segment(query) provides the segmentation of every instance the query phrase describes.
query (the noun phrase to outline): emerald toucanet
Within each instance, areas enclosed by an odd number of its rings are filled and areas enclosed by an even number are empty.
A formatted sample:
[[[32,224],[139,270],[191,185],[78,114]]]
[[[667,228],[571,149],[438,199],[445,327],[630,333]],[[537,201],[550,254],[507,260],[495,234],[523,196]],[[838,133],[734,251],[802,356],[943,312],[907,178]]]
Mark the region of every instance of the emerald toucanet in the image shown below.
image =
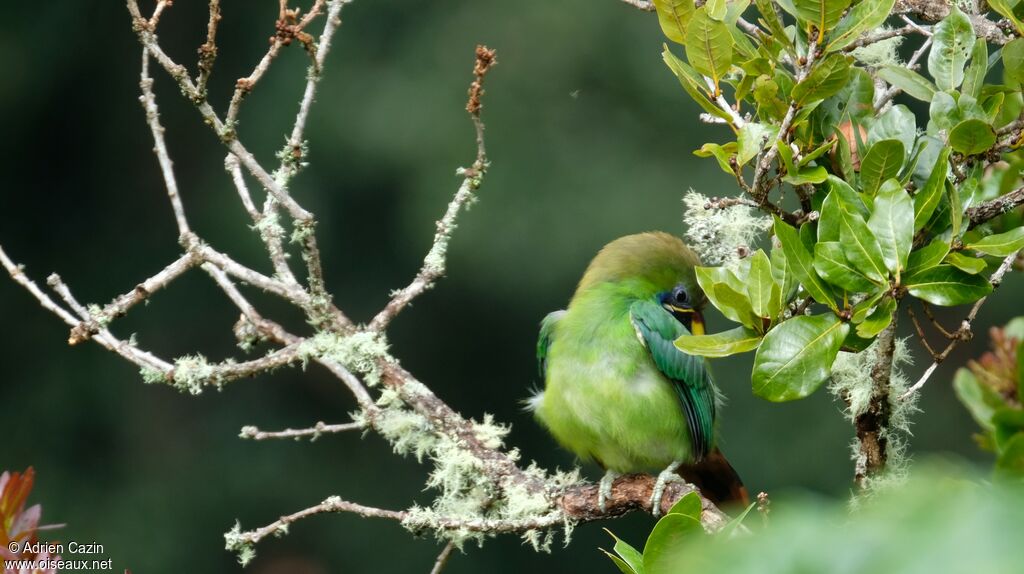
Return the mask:
[[[603,510],[613,481],[620,473],[661,470],[651,504],[658,514],[665,483],[680,479],[678,472],[700,486],[707,497],[721,501],[746,497],[736,474],[715,447],[716,415],[720,399],[704,358],[683,353],[672,344],[681,334],[704,334],[702,308],[707,301],[696,280],[694,268],[700,260],[680,239],[663,232],[651,232],[622,237],[606,245],[590,263],[566,310],[555,311],[543,319],[536,353],[546,388],[527,401],[537,418],[562,445],[582,459],[594,461],[607,471],[601,482],[600,501]]]

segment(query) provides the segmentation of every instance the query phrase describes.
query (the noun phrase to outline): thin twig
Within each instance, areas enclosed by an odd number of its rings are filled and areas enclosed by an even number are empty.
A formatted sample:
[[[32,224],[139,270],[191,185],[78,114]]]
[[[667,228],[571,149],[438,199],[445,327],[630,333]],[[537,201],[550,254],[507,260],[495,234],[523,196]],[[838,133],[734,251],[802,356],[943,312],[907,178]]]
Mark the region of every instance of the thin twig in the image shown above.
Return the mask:
[[[143,48],[140,86],[142,93],[140,100],[146,113],[147,122],[150,128],[155,145],[154,150],[159,162],[178,228],[179,236],[183,236],[190,232],[173,169],[164,138],[164,129],[160,123],[158,110],[152,89],[153,81],[149,74],[149,66],[150,54],[148,48]]]
[[[937,368],[951,353],[960,341],[969,340],[972,336],[972,324],[981,308],[988,299],[990,295],[978,300],[972,307],[968,314],[962,322],[960,328],[954,333],[958,336],[949,342],[942,352],[935,356],[933,361],[916,383],[900,396],[900,400],[905,400],[923,387]],[[1005,275],[1010,269],[1017,258],[1018,253],[1013,253],[1005,258],[997,269],[991,276],[989,280],[994,290],[999,287]]]
[[[312,442],[325,434],[331,434],[354,430],[364,429],[365,425],[359,422],[336,424],[329,424],[319,421],[313,427],[298,429],[289,428],[281,431],[262,431],[253,425],[241,428],[240,437],[259,441],[271,439],[297,439],[309,437]]]
[[[424,259],[421,269],[410,284],[394,293],[385,307],[369,322],[368,329],[374,331],[382,331],[412,300],[433,287],[436,281],[445,274],[447,250],[459,214],[475,197],[474,193],[480,186],[488,165],[484,140],[484,124],[480,116],[482,107],[483,83],[487,73],[496,62],[494,51],[482,46],[477,46],[474,70],[474,80],[470,86],[467,108],[476,130],[477,142],[477,157],[472,167],[459,169],[463,180],[441,219],[436,224],[436,231],[432,245]]]
[[[455,542],[448,542],[444,547],[438,556],[429,574],[440,574],[446,565],[455,547]]]

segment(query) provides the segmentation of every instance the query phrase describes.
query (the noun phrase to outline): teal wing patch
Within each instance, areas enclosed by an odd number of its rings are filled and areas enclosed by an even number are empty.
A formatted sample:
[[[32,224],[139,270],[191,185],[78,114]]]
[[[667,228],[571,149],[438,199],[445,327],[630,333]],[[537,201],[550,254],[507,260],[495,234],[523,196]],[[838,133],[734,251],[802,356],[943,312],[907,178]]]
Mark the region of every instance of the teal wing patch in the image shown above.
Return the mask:
[[[565,310],[559,310],[550,313],[542,320],[536,350],[539,374],[542,381],[546,380],[546,371],[548,351],[552,342],[554,328],[556,324],[566,312]]]
[[[674,346],[674,340],[684,334],[689,334],[685,327],[660,305],[652,300],[633,303],[630,309],[631,320],[638,334],[642,339],[656,366],[672,383],[680,400],[689,427],[694,458],[700,461],[712,448],[714,423],[716,414],[715,392],[703,357],[687,355]]]

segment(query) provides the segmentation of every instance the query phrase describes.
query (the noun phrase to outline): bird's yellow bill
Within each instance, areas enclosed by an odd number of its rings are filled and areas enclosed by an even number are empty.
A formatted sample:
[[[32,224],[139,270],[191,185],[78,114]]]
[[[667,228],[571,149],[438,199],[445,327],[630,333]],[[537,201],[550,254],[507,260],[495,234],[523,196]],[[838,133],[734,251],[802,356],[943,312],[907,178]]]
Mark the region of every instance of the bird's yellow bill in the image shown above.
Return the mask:
[[[680,307],[672,305],[665,305],[671,312],[686,313],[691,315],[690,330],[692,335],[705,335],[705,326],[702,313],[696,309],[685,307]]]

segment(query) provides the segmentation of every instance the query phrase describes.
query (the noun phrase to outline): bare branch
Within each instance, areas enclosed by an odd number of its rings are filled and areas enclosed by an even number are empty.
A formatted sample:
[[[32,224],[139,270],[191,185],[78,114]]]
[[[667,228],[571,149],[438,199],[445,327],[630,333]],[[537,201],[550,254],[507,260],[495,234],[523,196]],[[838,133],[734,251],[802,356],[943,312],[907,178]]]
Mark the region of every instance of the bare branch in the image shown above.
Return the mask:
[[[369,323],[368,330],[383,331],[393,319],[420,294],[433,287],[435,283],[445,273],[448,244],[456,227],[456,220],[462,209],[475,199],[474,192],[480,187],[488,165],[484,141],[484,125],[480,116],[484,80],[491,67],[496,64],[495,52],[483,46],[477,46],[474,70],[474,80],[470,87],[467,108],[476,129],[477,139],[477,157],[471,168],[460,168],[457,173],[463,177],[463,181],[442,217],[436,224],[436,231],[432,245],[424,259],[421,269],[410,284],[394,293],[390,301]]]
[[[446,565],[455,546],[454,542],[450,542],[445,545],[441,552],[438,556],[429,574],[440,574]]]
[[[345,423],[329,425],[320,420],[312,428],[294,429],[289,428],[281,431],[262,431],[254,426],[247,426],[242,428],[239,437],[259,441],[271,439],[281,439],[285,438],[296,439],[309,437],[312,442],[325,434],[331,434],[354,430],[364,429],[365,425],[360,422]]]
[[[953,351],[960,341],[970,340],[973,335],[972,330],[972,324],[981,308],[990,296],[986,296],[975,302],[968,314],[962,322],[960,328],[954,333],[955,337],[947,345],[942,352],[935,356],[932,363],[918,380],[918,381],[898,398],[905,400],[923,387],[938,367],[949,355]],[[1004,277],[1018,257],[1018,253],[1013,253],[1005,258],[997,269],[991,276],[989,280],[994,290],[999,287]]]
[[[155,144],[154,151],[158,159],[179,231],[179,236],[183,236],[190,231],[186,218],[173,170],[173,165],[170,159],[164,138],[164,129],[160,123],[158,110],[152,90],[153,81],[149,74],[149,63],[150,57],[148,49],[143,47],[140,85],[142,92],[141,101],[146,113],[147,122],[150,128]]]

